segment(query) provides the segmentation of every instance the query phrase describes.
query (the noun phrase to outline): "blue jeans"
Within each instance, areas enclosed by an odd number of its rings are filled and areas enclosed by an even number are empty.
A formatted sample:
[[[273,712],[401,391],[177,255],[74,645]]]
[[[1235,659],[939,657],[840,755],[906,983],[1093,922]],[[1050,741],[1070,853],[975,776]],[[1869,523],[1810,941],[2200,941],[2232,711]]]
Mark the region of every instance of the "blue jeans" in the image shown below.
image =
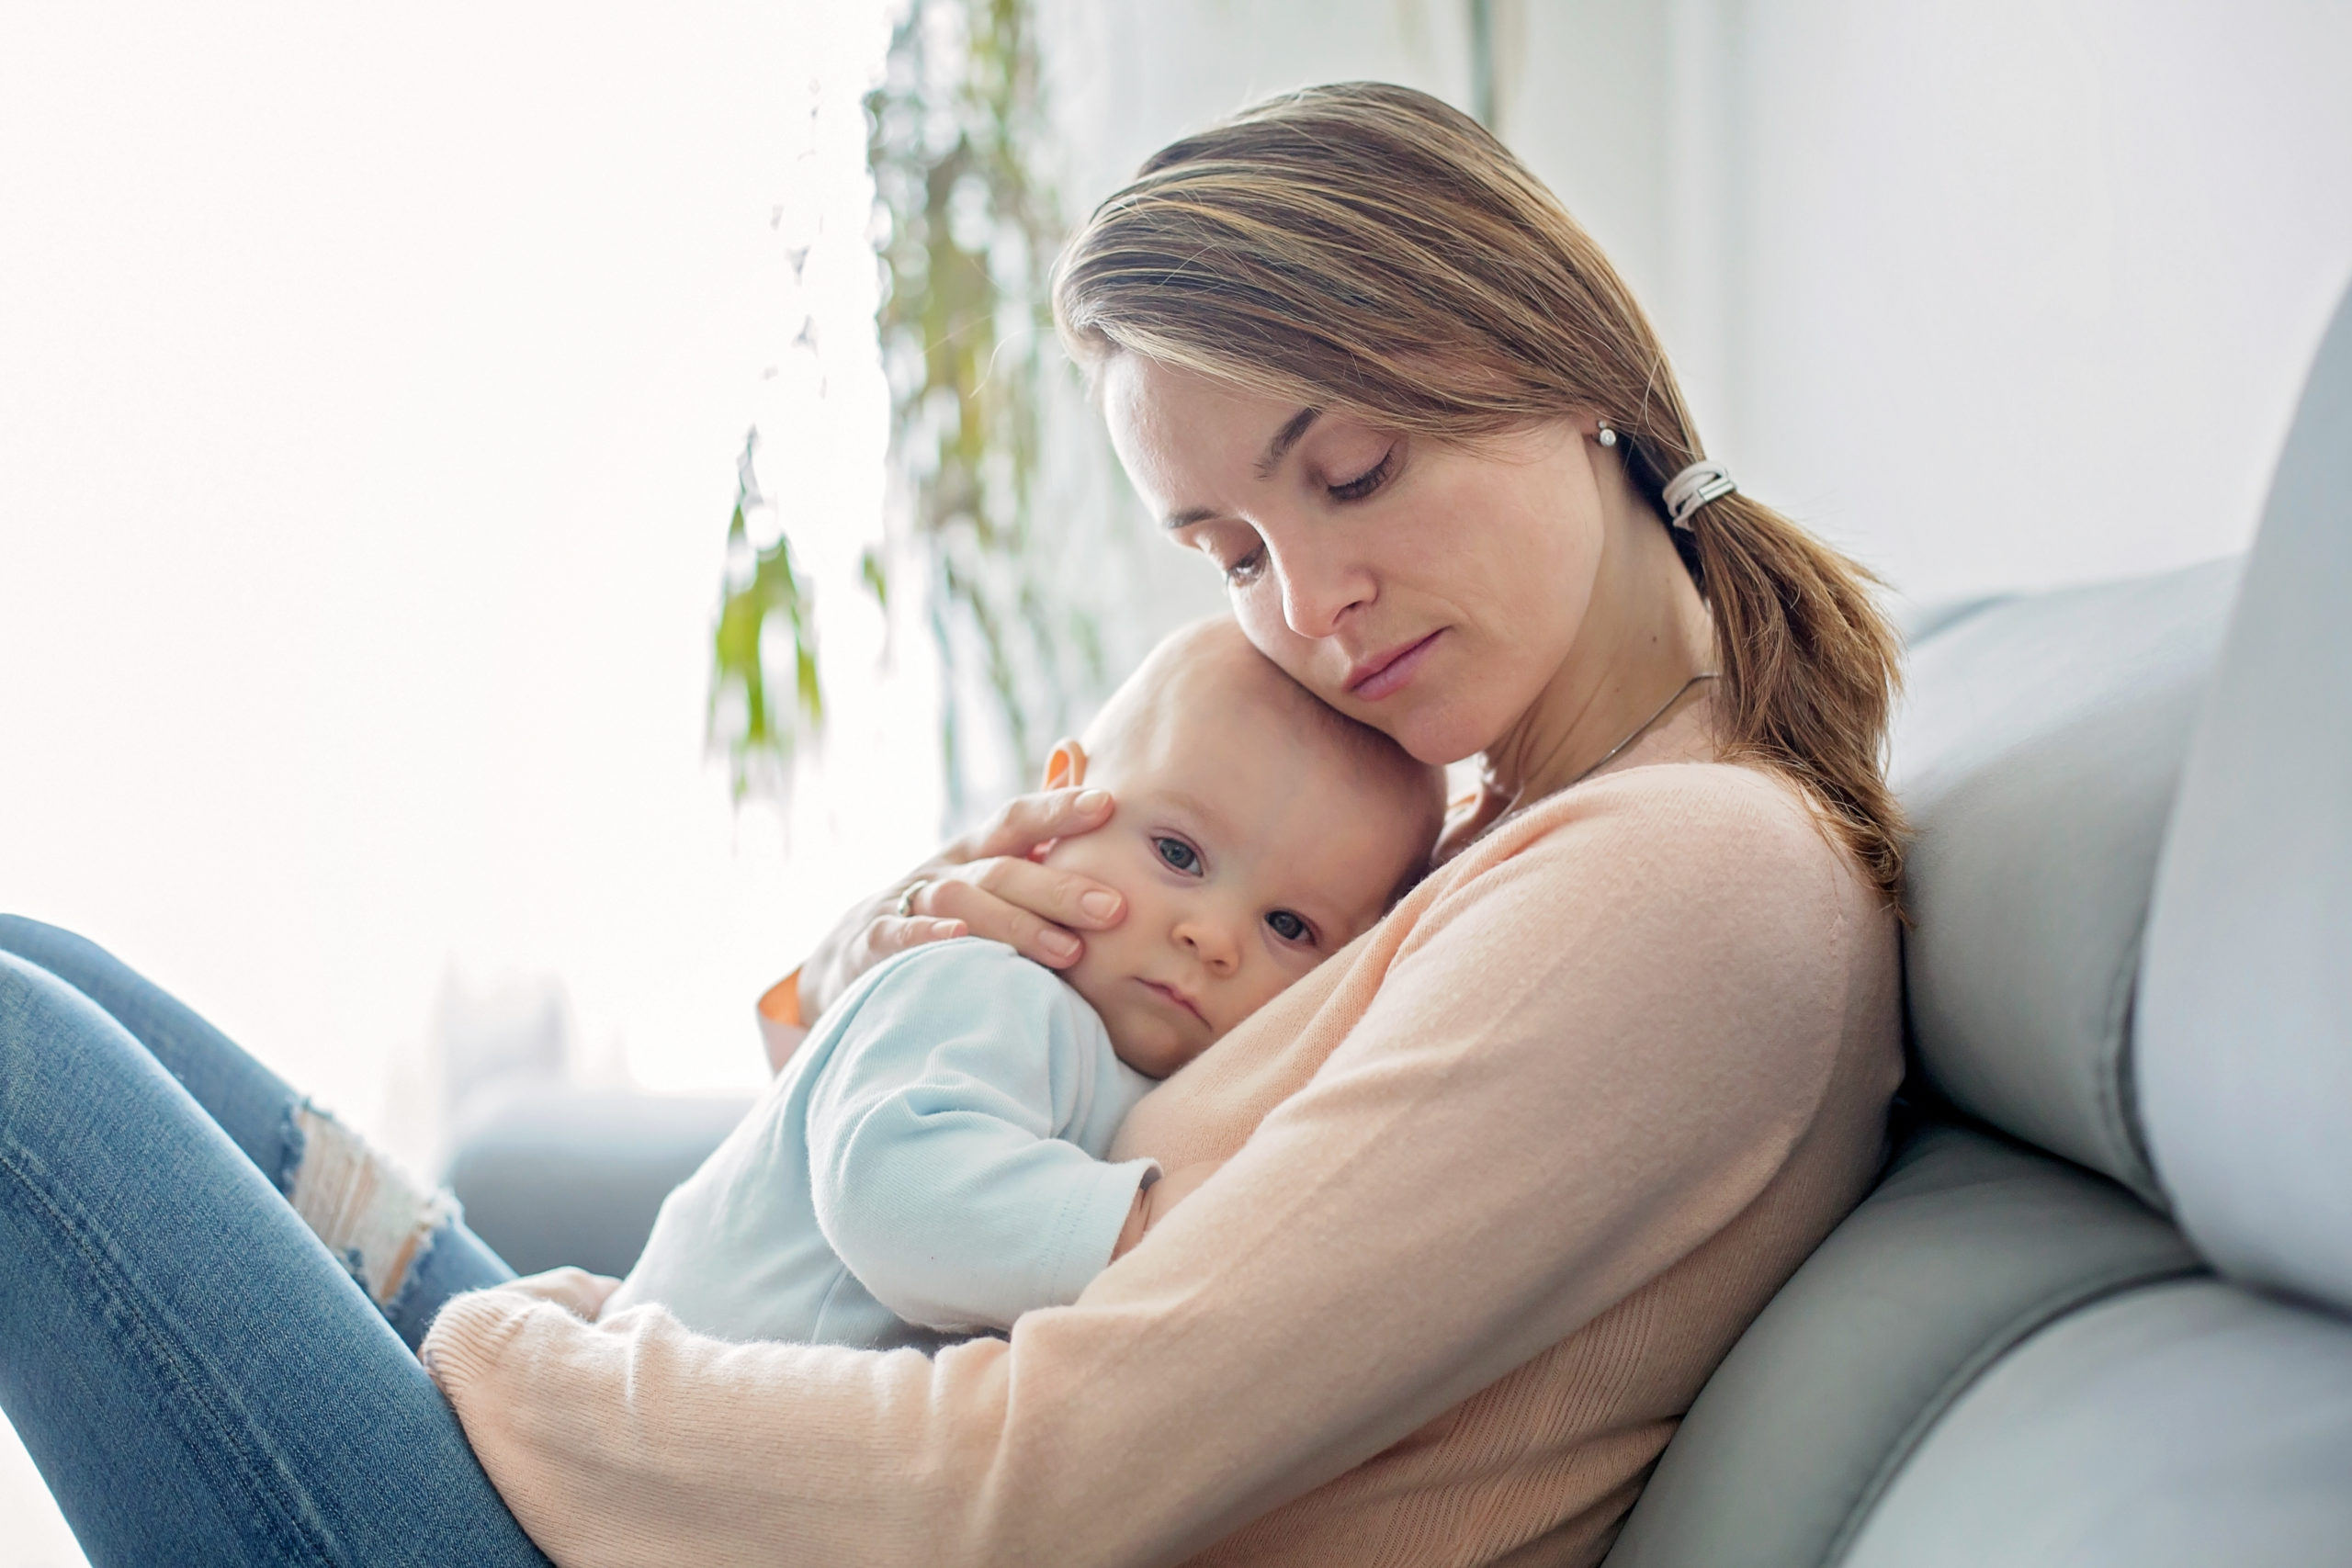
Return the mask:
[[[547,1565],[499,1498],[412,1349],[449,1294],[513,1277],[490,1249],[455,1221],[435,1231],[396,1296],[380,1312],[284,1200],[304,1152],[295,1092],[190,1010],[91,943],[38,922],[0,916],[0,1400],[96,1568],[154,1564]]]

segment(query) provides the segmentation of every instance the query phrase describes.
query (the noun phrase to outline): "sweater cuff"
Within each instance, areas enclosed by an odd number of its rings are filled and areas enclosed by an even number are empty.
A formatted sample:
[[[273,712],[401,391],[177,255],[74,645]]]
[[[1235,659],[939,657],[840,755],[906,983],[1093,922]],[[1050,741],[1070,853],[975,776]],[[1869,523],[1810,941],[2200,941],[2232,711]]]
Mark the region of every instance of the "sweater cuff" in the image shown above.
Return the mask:
[[[1066,1203],[1057,1230],[1058,1244],[1047,1263],[1043,1289],[1047,1304],[1066,1305],[1075,1302],[1091,1280],[1107,1268],[1139,1190],[1162,1174],[1158,1161],[1148,1157],[1114,1164],[1099,1163],[1094,1167],[1094,1179],[1082,1185]]]
[[[490,1374],[539,1299],[503,1286],[461,1294],[449,1301],[436,1315],[419,1349],[419,1359],[430,1378],[453,1404],[459,1404],[462,1393]]]

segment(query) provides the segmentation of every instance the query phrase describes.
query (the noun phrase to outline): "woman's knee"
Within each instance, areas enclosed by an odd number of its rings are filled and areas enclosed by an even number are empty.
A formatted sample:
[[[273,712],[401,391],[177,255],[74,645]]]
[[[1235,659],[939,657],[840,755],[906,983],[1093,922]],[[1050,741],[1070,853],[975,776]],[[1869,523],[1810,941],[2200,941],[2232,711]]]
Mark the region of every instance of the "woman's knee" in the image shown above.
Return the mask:
[[[120,964],[107,950],[70,931],[19,915],[0,914],[0,954],[13,954],[74,985],[78,973]]]
[[[44,1055],[70,1046],[80,1038],[114,1025],[113,1021],[78,990],[33,960],[0,945],[0,1070],[33,1067]]]
[[[43,966],[11,951],[0,950],[0,1133],[24,1124],[39,1106],[61,1097],[102,1096],[109,1055],[125,1051],[141,1059],[145,1055],[105,1010]]]

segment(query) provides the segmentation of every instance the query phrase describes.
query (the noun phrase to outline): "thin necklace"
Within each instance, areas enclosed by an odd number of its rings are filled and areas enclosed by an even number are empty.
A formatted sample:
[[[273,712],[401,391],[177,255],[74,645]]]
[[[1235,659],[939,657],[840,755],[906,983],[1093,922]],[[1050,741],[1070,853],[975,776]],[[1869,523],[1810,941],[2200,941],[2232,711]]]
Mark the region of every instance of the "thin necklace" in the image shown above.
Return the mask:
[[[1699,682],[1720,679],[1720,672],[1706,671],[1692,675],[1657,710],[1595,762],[1560,787],[1562,791],[1578,784],[1622,754],[1653,728]],[[1469,842],[1484,838],[1532,805],[1534,801],[1520,800],[1514,802],[1492,819],[1476,829]]]
[[[1569,781],[1562,789],[1574,787],[1615,759],[1648,731],[1694,686],[1701,682],[1719,678],[1719,671],[1696,673],[1687,681],[1657,710],[1595,762]]]

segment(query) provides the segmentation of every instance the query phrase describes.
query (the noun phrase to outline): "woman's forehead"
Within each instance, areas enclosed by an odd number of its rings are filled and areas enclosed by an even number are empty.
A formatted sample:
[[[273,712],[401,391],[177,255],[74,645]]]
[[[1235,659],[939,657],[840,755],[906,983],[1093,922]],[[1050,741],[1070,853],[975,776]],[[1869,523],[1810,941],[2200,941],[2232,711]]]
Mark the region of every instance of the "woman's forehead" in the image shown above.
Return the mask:
[[[1131,466],[1139,456],[1157,468],[1206,466],[1216,468],[1256,459],[1271,440],[1303,412],[1300,406],[1220,382],[1198,372],[1127,353],[1115,356],[1104,369],[1102,382],[1104,412],[1115,443]]]

